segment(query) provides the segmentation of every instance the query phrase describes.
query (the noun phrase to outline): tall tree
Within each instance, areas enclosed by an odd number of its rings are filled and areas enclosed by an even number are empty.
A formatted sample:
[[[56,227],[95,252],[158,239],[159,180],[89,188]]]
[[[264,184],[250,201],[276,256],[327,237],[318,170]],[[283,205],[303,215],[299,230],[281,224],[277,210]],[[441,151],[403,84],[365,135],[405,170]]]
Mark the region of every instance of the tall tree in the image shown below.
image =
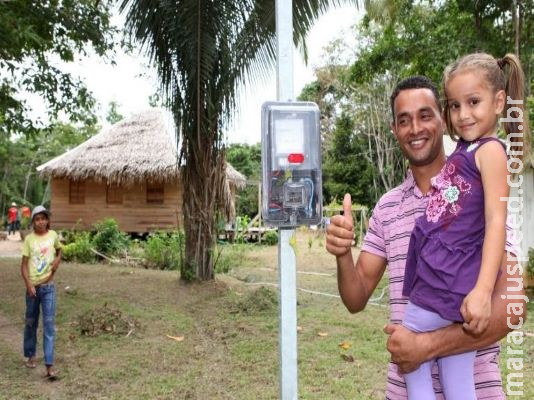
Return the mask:
[[[54,120],[60,111],[66,114],[72,120],[82,120],[93,107],[94,101],[83,83],[57,67],[57,61],[73,62],[76,56],[87,54],[90,48],[99,56],[103,56],[114,47],[115,30],[110,24],[110,7],[114,0],[43,0],[39,1],[21,0],[0,0],[0,134],[8,138],[12,133],[35,132],[37,124],[27,103],[22,99],[24,92],[37,94],[46,105],[50,120]]]
[[[185,258],[181,272],[182,279],[198,278],[205,281],[214,277],[212,250],[215,242],[215,213],[224,201],[222,194],[225,183],[225,171],[222,128],[230,119],[236,104],[236,94],[241,84],[254,81],[270,72],[275,58],[275,0],[241,0],[177,0],[172,2],[148,0],[124,0],[120,8],[127,11],[127,30],[137,39],[156,66],[164,93],[170,99],[181,145],[180,154],[182,180],[187,190],[183,203],[186,243]],[[341,0],[294,0],[294,43],[300,44],[305,55],[304,37],[318,15],[327,10],[329,6],[339,4]]]

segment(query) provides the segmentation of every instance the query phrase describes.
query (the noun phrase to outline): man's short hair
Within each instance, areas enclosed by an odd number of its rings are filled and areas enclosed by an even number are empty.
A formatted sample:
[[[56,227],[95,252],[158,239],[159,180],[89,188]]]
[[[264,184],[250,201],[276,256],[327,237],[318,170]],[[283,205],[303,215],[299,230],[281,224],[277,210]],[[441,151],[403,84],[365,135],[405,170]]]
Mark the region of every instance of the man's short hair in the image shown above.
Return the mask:
[[[393,120],[395,122],[395,113],[394,104],[395,100],[401,91],[405,90],[414,89],[429,89],[434,95],[439,112],[441,113],[442,109],[438,90],[436,85],[428,78],[424,76],[412,76],[402,80],[397,84],[392,93],[390,98],[390,102]]]

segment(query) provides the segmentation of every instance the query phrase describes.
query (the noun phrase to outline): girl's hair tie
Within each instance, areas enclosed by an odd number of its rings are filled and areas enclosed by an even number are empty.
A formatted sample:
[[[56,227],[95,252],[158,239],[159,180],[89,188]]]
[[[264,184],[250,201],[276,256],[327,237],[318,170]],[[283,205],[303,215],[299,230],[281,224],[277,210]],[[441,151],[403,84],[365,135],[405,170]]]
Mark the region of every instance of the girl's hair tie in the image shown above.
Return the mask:
[[[506,64],[506,62],[504,58],[498,58],[500,59],[496,59],[498,65],[500,69],[503,69]]]

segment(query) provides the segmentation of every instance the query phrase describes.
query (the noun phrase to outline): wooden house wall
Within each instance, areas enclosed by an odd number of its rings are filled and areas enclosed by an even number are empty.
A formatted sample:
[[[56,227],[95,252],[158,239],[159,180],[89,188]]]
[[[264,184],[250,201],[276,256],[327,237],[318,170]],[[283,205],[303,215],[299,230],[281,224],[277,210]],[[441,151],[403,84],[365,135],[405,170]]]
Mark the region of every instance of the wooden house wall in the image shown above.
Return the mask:
[[[54,229],[67,229],[75,227],[79,220],[79,228],[86,228],[98,221],[108,218],[114,218],[122,231],[131,232],[146,232],[158,229],[175,229],[182,221],[182,188],[178,183],[166,183],[164,189],[164,199],[163,204],[146,204],[146,184],[139,184],[129,187],[122,187],[122,204],[107,204],[106,197],[106,184],[90,180],[85,180],[85,204],[69,204],[69,180],[53,178],[51,184],[51,201],[50,208],[52,215],[52,225]]]

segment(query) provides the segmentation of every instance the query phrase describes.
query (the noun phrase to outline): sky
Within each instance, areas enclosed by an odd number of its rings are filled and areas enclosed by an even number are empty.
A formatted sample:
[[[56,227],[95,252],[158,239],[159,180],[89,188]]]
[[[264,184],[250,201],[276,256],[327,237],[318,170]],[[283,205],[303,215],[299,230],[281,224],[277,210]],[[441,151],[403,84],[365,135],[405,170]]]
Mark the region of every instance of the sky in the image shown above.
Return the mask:
[[[157,77],[154,71],[148,68],[146,60],[135,51],[130,55],[121,52],[117,53],[115,65],[107,64],[95,57],[82,60],[71,70],[82,78],[99,103],[97,114],[104,124],[109,103],[113,101],[117,103],[119,112],[125,117],[149,107],[148,98],[158,91]],[[314,81],[313,68],[320,65],[324,47],[332,40],[342,35],[349,37],[349,29],[357,20],[357,9],[353,6],[347,6],[333,9],[318,19],[307,38],[309,54],[309,64],[305,66],[299,52],[294,50],[294,93],[296,97],[307,82]],[[264,85],[259,83],[241,92],[239,110],[232,126],[227,130],[227,143],[247,143],[251,144],[260,142],[260,128],[261,104],[266,101],[276,100],[276,71],[273,70],[272,79]],[[121,16],[116,16],[115,23],[121,24]]]

